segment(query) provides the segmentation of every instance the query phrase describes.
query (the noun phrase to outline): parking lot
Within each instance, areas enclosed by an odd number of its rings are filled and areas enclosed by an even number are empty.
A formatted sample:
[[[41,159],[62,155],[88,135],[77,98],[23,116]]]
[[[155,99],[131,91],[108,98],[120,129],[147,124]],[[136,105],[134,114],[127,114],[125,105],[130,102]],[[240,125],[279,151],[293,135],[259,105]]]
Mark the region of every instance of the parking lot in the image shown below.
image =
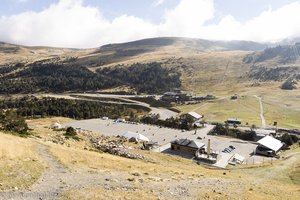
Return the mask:
[[[64,124],[64,126],[71,126],[75,128],[81,128],[82,130],[86,130],[95,132],[110,136],[117,135],[121,135],[127,131],[137,132],[144,135],[154,142],[156,142],[161,146],[157,151],[163,152],[170,147],[170,142],[174,140],[184,138],[184,139],[197,140],[207,144],[209,138],[211,141],[211,147],[215,152],[221,153],[224,149],[229,147],[230,145],[236,148],[229,153],[233,154],[237,153],[245,157],[247,163],[256,163],[262,161],[263,158],[260,156],[251,156],[255,149],[257,145],[254,143],[241,140],[234,138],[223,137],[207,135],[215,126],[206,124],[204,128],[198,129],[196,135],[194,131],[183,131],[175,129],[160,127],[152,125],[139,124],[123,123],[117,123],[112,120],[91,119],[87,120],[74,121],[70,123]]]

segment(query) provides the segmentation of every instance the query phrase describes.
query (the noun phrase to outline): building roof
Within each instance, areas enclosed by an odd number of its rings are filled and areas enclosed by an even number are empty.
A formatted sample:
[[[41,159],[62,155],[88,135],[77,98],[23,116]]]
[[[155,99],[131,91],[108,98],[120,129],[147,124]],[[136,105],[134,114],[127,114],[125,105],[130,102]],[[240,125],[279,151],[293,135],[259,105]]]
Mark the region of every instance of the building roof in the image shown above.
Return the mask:
[[[277,132],[275,130],[261,129],[256,129],[254,130],[256,134],[260,134],[267,135],[274,134]]]
[[[129,139],[133,138],[137,138],[135,139],[145,141],[150,141],[147,137],[139,133],[131,132],[132,131],[128,131],[124,133],[123,132],[122,136]]]
[[[258,141],[259,144],[272,150],[276,152],[283,146],[283,143],[280,141],[270,136],[267,136]]]
[[[199,149],[200,148],[204,146],[205,146],[205,144],[194,140],[183,139],[179,139],[179,140],[172,141],[171,143],[176,144],[183,146],[186,146]]]
[[[239,154],[234,154],[233,159],[240,161],[240,162],[244,162],[245,158],[246,157],[244,157]]]
[[[228,121],[232,121],[241,122],[241,120],[236,118],[230,118],[226,120]]]
[[[193,117],[197,119],[203,118],[202,117],[202,116],[195,112],[189,112],[188,114]]]

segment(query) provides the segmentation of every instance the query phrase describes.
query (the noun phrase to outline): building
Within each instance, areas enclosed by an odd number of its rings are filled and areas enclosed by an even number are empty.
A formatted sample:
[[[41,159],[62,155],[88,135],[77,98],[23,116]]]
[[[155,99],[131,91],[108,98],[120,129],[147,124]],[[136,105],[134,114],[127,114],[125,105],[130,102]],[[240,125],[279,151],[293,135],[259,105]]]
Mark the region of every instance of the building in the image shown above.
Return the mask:
[[[194,140],[183,139],[179,139],[171,142],[171,150],[178,151],[178,152],[193,155],[195,155],[197,151],[201,148],[204,148],[205,144]]]
[[[167,92],[164,93],[161,98],[162,101],[171,102],[182,103],[186,101],[190,101],[192,100],[192,96],[182,92],[178,89],[173,89],[173,91]]]
[[[238,154],[234,154],[234,156],[232,158],[231,162],[237,164],[241,164],[245,161],[245,157],[242,156]]]
[[[192,117],[194,121],[199,121],[203,116],[195,112],[190,112],[186,114],[191,117]]]
[[[272,136],[276,135],[276,130],[262,129],[254,129],[254,131],[256,135],[256,140],[259,140],[265,137],[266,136],[270,136],[274,135]]]
[[[128,139],[128,140],[135,141],[145,141],[149,142],[150,140],[145,136],[141,134],[129,131],[128,131],[124,133],[123,132],[122,137],[124,137]]]
[[[226,120],[225,123],[227,122],[229,124],[241,124],[241,120],[240,120],[236,118],[230,118]]]
[[[208,143],[207,147],[204,146],[200,148],[199,149],[196,153],[195,155],[196,159],[202,162],[208,163],[210,164],[214,164],[216,163],[218,158],[218,154],[217,153],[212,151],[211,147],[211,143],[210,139],[208,139]]]
[[[258,141],[258,145],[255,152],[257,154],[273,157],[277,155],[278,151],[283,147],[283,143],[280,141],[270,136],[265,136],[265,137]]]

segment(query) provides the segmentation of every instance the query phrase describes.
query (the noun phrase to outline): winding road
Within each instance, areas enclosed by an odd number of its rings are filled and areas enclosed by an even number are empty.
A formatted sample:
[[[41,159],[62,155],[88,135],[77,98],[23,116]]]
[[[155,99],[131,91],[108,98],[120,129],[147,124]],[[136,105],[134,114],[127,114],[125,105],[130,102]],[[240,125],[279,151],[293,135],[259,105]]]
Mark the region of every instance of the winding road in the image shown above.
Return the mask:
[[[93,101],[107,103],[118,104],[137,105],[148,108],[152,111],[149,112],[152,114],[159,114],[160,118],[160,119],[164,120],[168,118],[175,117],[178,113],[175,112],[165,108],[157,107],[151,107],[149,104],[142,102],[130,99],[127,98],[130,97],[138,97],[135,95],[123,95],[103,94],[72,94],[72,96],[68,94],[63,95],[55,94],[44,94],[43,97],[66,98],[64,99],[75,99],[89,101]],[[121,102],[107,101],[97,100],[85,98],[86,97],[96,97],[111,98],[116,99],[125,100],[128,102]],[[140,97],[145,97],[143,96],[137,96]],[[77,95],[79,97],[74,97]]]

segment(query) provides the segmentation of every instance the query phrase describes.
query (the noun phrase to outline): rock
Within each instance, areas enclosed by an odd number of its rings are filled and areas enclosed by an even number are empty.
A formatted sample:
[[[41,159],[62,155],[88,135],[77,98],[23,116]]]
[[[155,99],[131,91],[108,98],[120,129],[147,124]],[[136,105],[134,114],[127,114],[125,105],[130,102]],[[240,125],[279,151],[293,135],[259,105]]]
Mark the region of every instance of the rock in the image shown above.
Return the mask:
[[[135,181],[135,178],[128,178],[127,180],[131,182]]]
[[[15,190],[18,190],[18,187],[14,187]]]
[[[142,176],[138,173],[136,172],[131,174],[134,176]]]

